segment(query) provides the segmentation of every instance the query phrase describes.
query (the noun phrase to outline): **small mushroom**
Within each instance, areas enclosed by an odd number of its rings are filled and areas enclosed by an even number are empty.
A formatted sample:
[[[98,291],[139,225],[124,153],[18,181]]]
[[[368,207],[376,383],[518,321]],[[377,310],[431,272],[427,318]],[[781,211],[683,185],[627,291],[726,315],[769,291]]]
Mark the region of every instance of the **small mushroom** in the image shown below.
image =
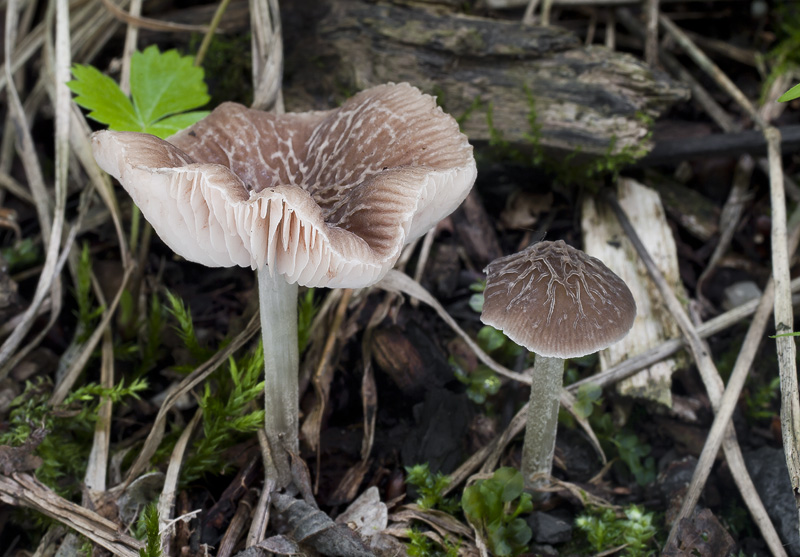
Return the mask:
[[[522,458],[522,473],[528,488],[541,487],[550,475],[554,453],[560,395],[563,380],[564,360],[593,353],[619,341],[628,333],[636,317],[636,304],[626,284],[600,261],[560,241],[535,243],[521,252],[495,260],[485,269],[487,279],[481,322],[501,330],[513,341],[536,353]]]
[[[298,371],[296,302],[298,286],[362,288],[377,282],[393,267],[404,245],[427,232],[461,203],[475,182],[476,168],[471,147],[454,119],[441,110],[432,97],[407,84],[388,84],[362,91],[335,110],[277,115],[226,102],[198,123],[164,141],[143,133],[100,131],[93,135],[94,155],[100,166],[120,181],[162,240],[183,258],[209,266],[248,266],[257,270],[266,369],[265,386],[266,430],[275,469],[270,472],[282,486],[291,481],[287,452],[298,453]]]

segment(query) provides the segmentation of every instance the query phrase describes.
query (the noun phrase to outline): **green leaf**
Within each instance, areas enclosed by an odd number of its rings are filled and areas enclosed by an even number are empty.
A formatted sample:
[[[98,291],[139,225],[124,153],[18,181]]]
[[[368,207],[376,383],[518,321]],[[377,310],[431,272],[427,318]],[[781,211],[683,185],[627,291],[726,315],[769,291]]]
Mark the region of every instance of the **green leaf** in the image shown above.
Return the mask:
[[[778,102],[787,102],[795,99],[800,98],[800,84],[793,87],[786,92],[780,97],[778,98]]]
[[[481,291],[481,293],[475,293],[471,295],[468,303],[471,309],[477,313],[481,313],[483,311],[484,301],[484,295]]]
[[[526,522],[526,521],[520,518],[516,518],[507,525],[506,532],[506,538],[516,547],[525,546],[530,540],[532,536],[532,531]]]
[[[110,130],[143,132],[165,138],[195,123],[207,115],[207,111],[184,112],[207,104],[210,99],[204,79],[203,68],[193,66],[192,56],[180,56],[177,51],[171,50],[161,53],[154,44],[143,51],[134,53],[131,62],[131,89],[133,101],[122,91],[116,82],[93,67],[77,64],[73,66],[72,72],[75,79],[67,84],[76,95],[75,102],[90,111],[89,117],[108,126]]]
[[[479,331],[477,336],[478,344],[487,352],[491,352],[502,347],[506,340],[506,338],[501,331],[489,326],[484,326]]]
[[[466,516],[473,522],[479,522],[484,519],[485,519],[486,515],[484,502],[479,485],[470,485],[464,489],[462,496],[462,507]]]
[[[129,98],[124,94],[115,81],[92,66],[78,64],[74,64],[71,71],[75,79],[67,83],[68,87],[77,95],[74,100],[79,105],[89,110],[89,117],[101,123],[108,125],[110,129],[120,131],[142,131],[140,122],[135,110]]]
[[[192,125],[207,116],[210,112],[208,111],[194,111],[181,114],[173,115],[153,123],[147,126],[147,132],[162,138],[168,137]]]
[[[203,69],[193,65],[193,58],[189,56],[180,56],[176,50],[171,50],[161,53],[154,44],[142,51],[134,53],[131,60],[131,94],[136,108],[141,119],[148,127],[165,117],[199,107],[207,103],[210,99],[203,79],[204,75]]]
[[[497,481],[502,490],[501,500],[505,503],[512,501],[518,497],[523,492],[524,486],[523,478],[521,473],[512,467],[504,467],[497,470],[494,474],[492,480]]]

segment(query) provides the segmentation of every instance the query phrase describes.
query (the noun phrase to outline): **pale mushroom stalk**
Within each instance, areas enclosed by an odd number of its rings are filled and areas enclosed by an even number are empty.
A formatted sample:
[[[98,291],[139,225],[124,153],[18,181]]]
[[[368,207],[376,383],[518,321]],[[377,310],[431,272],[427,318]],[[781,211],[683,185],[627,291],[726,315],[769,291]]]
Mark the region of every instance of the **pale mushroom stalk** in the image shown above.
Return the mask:
[[[523,449],[522,471],[527,489],[534,490],[547,484],[552,470],[565,359],[587,355],[607,347],[624,337],[632,326],[636,315],[636,304],[626,284],[599,260],[560,241],[539,242],[518,253],[495,260],[485,269],[487,278],[481,322],[502,330],[512,341],[536,353]]]
[[[529,411],[527,417],[522,456],[522,473],[529,487],[539,487],[545,483],[551,474],[555,448],[560,400],[560,393],[563,383],[565,359],[536,355],[531,385]]]
[[[208,266],[242,266],[257,270],[265,363],[265,426],[269,447],[267,476],[283,488],[292,481],[288,452],[298,454],[298,406],[297,286],[359,288],[376,283],[394,266],[405,244],[423,235],[461,203],[473,185],[477,173],[472,148],[454,120],[437,106],[434,98],[407,84],[387,84],[363,91],[334,110],[277,115],[224,102],[207,117],[165,141],[143,133],[100,131],[93,135],[94,156],[101,167],[120,181],[161,239],[181,257]]]
[[[297,301],[298,287],[296,283],[290,284],[281,275],[271,275],[269,269],[263,266],[257,272],[261,326],[265,369],[264,386],[265,430],[269,445],[272,470],[268,470],[269,477],[277,478],[280,484],[286,484],[292,476],[287,451],[298,454],[299,450],[298,432],[299,398],[298,376],[299,372]]]

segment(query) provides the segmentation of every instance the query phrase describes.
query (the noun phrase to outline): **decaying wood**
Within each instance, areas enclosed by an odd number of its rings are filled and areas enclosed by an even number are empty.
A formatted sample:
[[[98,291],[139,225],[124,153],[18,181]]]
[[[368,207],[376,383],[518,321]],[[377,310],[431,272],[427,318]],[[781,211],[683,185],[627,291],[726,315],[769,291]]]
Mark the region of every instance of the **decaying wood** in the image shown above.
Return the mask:
[[[680,331],[662,303],[634,249],[626,240],[622,230],[612,212],[588,198],[583,206],[582,225],[585,252],[600,259],[624,280],[634,295],[637,305],[637,318],[629,334],[619,342],[600,352],[601,368],[606,369],[632,356],[659,345],[668,338],[678,336]],[[625,207],[642,239],[672,288],[683,294],[678,265],[676,246],[662,206],[658,194],[654,191],[629,179],[621,179],[618,186],[620,203]],[[675,358],[668,358],[619,383],[618,390],[623,394],[655,401],[666,406],[671,406],[671,376],[677,365]]]
[[[272,504],[276,512],[277,519],[285,528],[284,532],[292,541],[312,547],[325,555],[347,557],[374,557],[357,534],[344,525],[337,524],[327,515],[303,501],[298,500],[291,496],[274,492]]]
[[[672,103],[687,97],[687,89],[633,57],[600,47],[584,47],[575,35],[555,27],[530,27],[520,23],[449,14],[443,17],[418,8],[350,0],[338,0],[327,9],[308,9],[296,18],[308,32],[286,31],[287,66],[293,69],[292,77],[286,80],[287,110],[327,108],[331,97],[345,98],[354,91],[389,81],[407,81],[436,96],[447,111],[461,119],[463,129],[474,142],[492,138],[486,116],[488,107],[492,106],[493,127],[512,143],[538,143],[542,148],[596,154],[625,150],[636,157],[645,154],[647,147],[648,117],[655,117]],[[535,120],[536,132],[532,131],[531,120]],[[286,5],[286,11],[301,9]]]

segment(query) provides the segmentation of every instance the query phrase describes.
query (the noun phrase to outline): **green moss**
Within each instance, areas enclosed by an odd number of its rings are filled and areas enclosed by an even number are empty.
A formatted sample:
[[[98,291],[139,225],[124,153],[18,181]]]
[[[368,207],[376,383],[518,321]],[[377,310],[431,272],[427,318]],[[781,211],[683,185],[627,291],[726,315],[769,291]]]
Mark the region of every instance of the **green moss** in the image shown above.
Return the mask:
[[[494,125],[493,106],[490,102],[486,107],[486,117],[489,134],[490,157],[494,159],[506,160],[533,167],[541,168],[554,176],[557,181],[566,184],[584,184],[593,182],[608,176],[617,177],[621,170],[634,163],[648,152],[647,144],[651,135],[650,131],[638,144],[618,147],[616,136],[612,136],[604,153],[598,156],[589,155],[577,150],[562,156],[556,157],[546,152],[542,144],[542,133],[535,98],[531,90],[526,85],[524,89],[528,106],[527,116],[529,131],[524,134],[525,148],[513,145],[504,138],[503,132]],[[645,127],[651,128],[653,123],[652,118],[641,112],[634,117]],[[470,106],[469,115],[475,110]]]
[[[203,61],[203,66],[211,97],[210,106],[214,107],[226,101],[238,102],[247,106],[252,104],[253,94],[252,83],[251,34],[249,32],[239,35],[217,35],[213,38],[208,51]],[[196,51],[202,40],[202,35],[194,34],[190,42],[190,51]]]

